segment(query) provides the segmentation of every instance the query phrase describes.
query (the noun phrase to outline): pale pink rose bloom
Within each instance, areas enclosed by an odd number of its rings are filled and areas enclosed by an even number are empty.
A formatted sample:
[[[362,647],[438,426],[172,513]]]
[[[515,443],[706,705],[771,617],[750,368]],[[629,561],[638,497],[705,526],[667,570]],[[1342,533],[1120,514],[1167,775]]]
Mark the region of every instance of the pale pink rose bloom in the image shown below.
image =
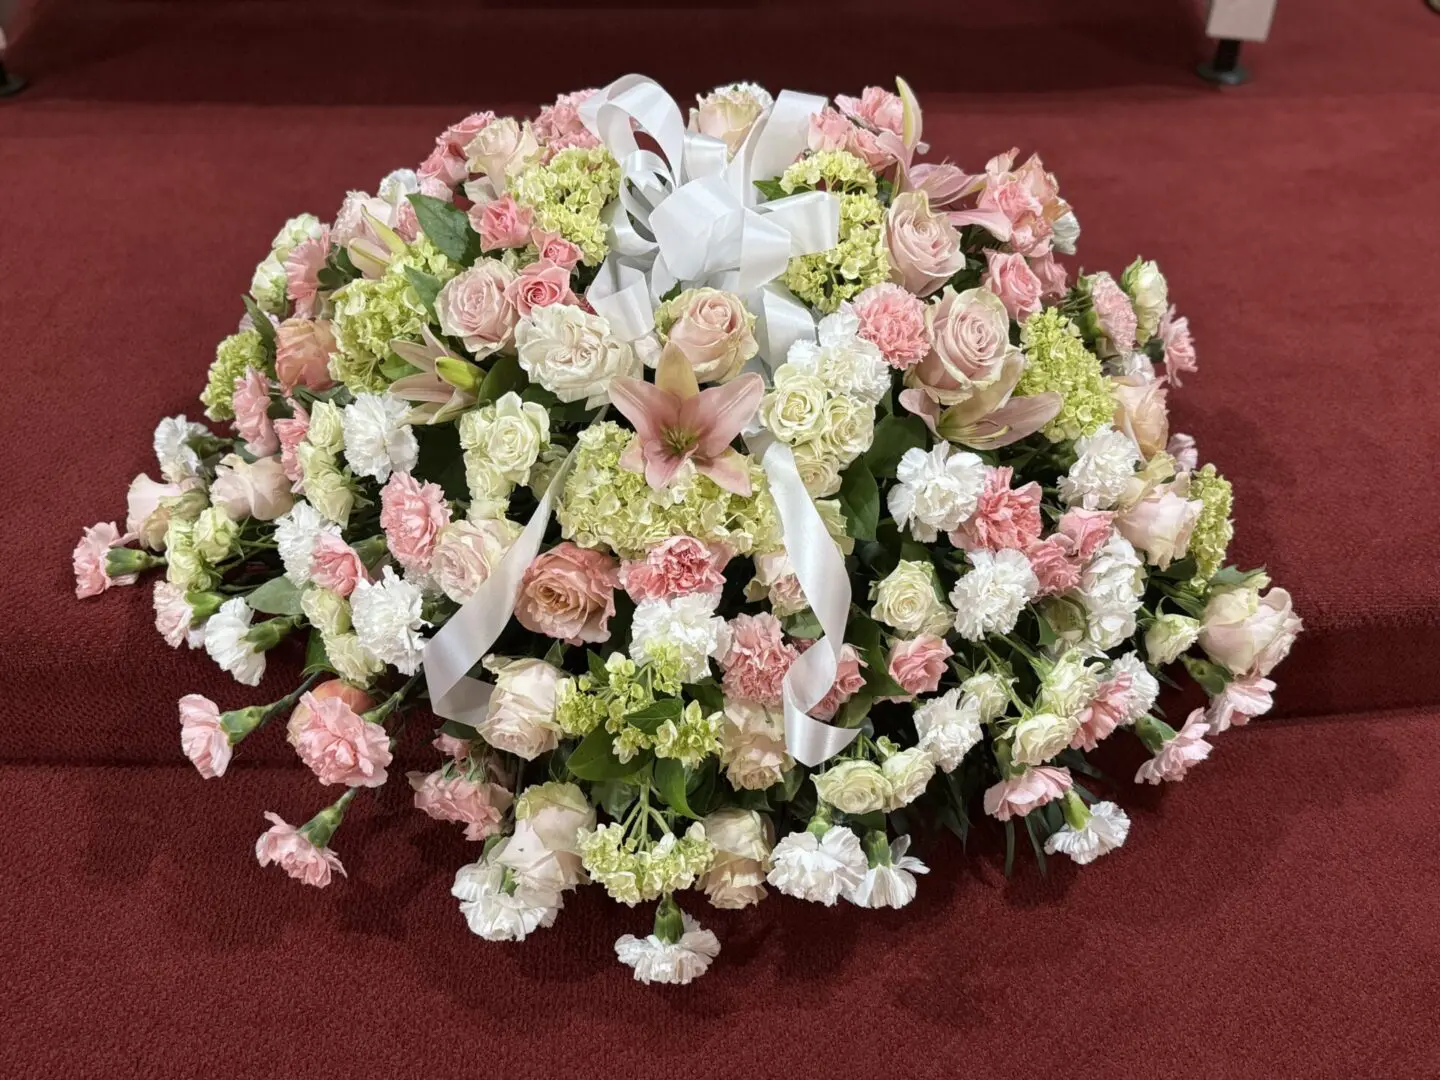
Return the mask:
[[[1003,780],[987,789],[983,797],[983,806],[986,813],[1004,822],[1015,816],[1023,817],[1035,809],[1063,796],[1072,786],[1073,781],[1069,769],[1060,767],[1040,766],[1027,769],[1018,776]]]
[[[932,344],[923,301],[899,285],[888,282],[867,288],[854,301],[854,312],[860,323],[858,334],[877,346],[887,362],[896,369],[905,370],[920,362],[930,352]]]
[[[1135,783],[1159,784],[1164,781],[1181,781],[1192,765],[1207,759],[1213,747],[1202,738],[1209,730],[1203,709],[1196,709],[1189,716],[1183,728],[1163,744],[1150,760],[1141,765],[1135,776]]]
[[[368,721],[350,707],[341,696],[320,698],[308,691],[300,700],[308,712],[302,725],[298,726],[294,745],[299,757],[315,774],[323,785],[340,784],[355,787],[379,787],[387,780],[386,768],[391,762],[390,736],[380,724]]]
[[[1074,555],[1073,546],[1067,537],[1057,533],[1044,540],[1030,543],[1023,550],[1039,583],[1038,597],[1053,596],[1068,592],[1079,585],[1085,563]]]
[[[337,855],[329,848],[318,848],[294,826],[290,825],[273,812],[265,812],[264,817],[273,824],[256,842],[256,858],[262,867],[275,862],[292,878],[321,889],[331,884],[332,870],[345,877],[345,871]]]
[[[1114,426],[1132,437],[1146,460],[1165,449],[1169,438],[1168,423],[1167,391],[1164,378],[1148,378],[1140,374],[1111,379],[1112,394],[1117,402],[1113,420]]]
[[[700,540],[684,535],[670,538],[649,549],[644,560],[628,561],[621,565],[620,582],[636,603],[647,600],[666,599],[693,593],[720,594],[725,584],[723,570],[730,557],[728,550],[720,546],[712,547]]]
[[[416,172],[423,179],[438,179],[452,189],[467,178],[468,174],[466,149],[475,136],[495,119],[494,114],[490,112],[476,113],[449,127],[437,137],[434,149]]]
[[[1277,685],[1271,680],[1258,675],[1248,675],[1232,679],[1221,693],[1212,699],[1206,713],[1206,720],[1214,733],[1222,733],[1232,726],[1244,726],[1252,719],[1268,713],[1273,705],[1272,694]]]
[[[1156,333],[1164,349],[1164,360],[1167,377],[1177,386],[1182,385],[1180,375],[1192,373],[1198,370],[1197,359],[1187,317],[1176,317],[1176,308],[1172,305],[1162,319]]]
[[[1212,660],[1223,665],[1235,674],[1267,676],[1287,656],[1296,637],[1303,628],[1302,620],[1294,613],[1291,595],[1285,589],[1273,588],[1263,596],[1258,596],[1252,610],[1245,589],[1216,591],[1208,602],[1203,615],[1199,643]]]
[[[493,122],[480,131],[465,149],[471,163],[487,176],[497,194],[505,191],[509,174],[539,157],[539,146],[531,125],[521,123],[510,117],[504,117]]]
[[[1078,508],[1066,510],[1057,523],[1057,533],[1069,539],[1073,556],[1083,562],[1088,561],[1111,535],[1115,512]]]
[[[864,665],[853,645],[844,644],[838,659],[836,679],[827,693],[810,711],[810,715],[819,720],[829,720],[838,712],[839,708],[864,686],[865,679],[861,669]],[[814,643],[804,643],[805,648]]]
[[[958,292],[947,288],[938,302],[927,308],[926,316],[933,343],[931,352],[906,374],[906,384],[920,388],[933,400],[943,405],[957,404],[972,396],[977,386],[989,386],[1000,377],[1002,367],[1013,349],[1009,339],[1010,320],[1002,302],[989,289],[977,288]]]
[[[965,257],[960,248],[960,236],[943,214],[931,211],[926,193],[912,191],[897,195],[887,211],[885,234],[891,262],[891,279],[917,295],[924,296],[935,291],[964,265]]]
[[[529,315],[533,309],[558,304],[578,306],[579,302],[571,287],[569,269],[541,260],[527,266],[505,288],[505,297],[521,317]]]
[[[789,554],[783,549],[754,556],[756,575],[746,590],[747,598],[751,598],[752,589],[762,589],[774,615],[782,617],[806,610],[810,605],[793,567]]]
[[[296,400],[290,398],[289,403],[293,413],[292,417],[276,419],[273,424],[280,444],[280,459],[282,469],[292,484],[292,491],[300,492],[303,479],[303,471],[298,459],[298,448],[308,432],[309,422],[309,415],[306,409]]]
[[[667,341],[681,352],[690,365],[698,382],[727,382],[741,373],[745,364],[759,350],[751,328],[752,320],[740,298],[732,293],[714,289],[699,289],[689,293],[685,307],[678,313],[668,332]]]
[[[782,627],[778,619],[769,612],[755,615],[742,614],[729,621],[730,647],[719,662],[723,672],[722,683],[726,697],[751,701],[771,707],[778,707],[781,702],[781,687],[786,674],[799,653],[795,646],[785,641]]]
[[[1101,272],[1090,276],[1091,300],[1100,333],[1108,344],[1109,352],[1123,357],[1129,355],[1135,348],[1138,321],[1134,309],[1128,296],[1108,273]]]
[[[1080,715],[1080,724],[1071,742],[1073,748],[1089,751],[1094,750],[1100,741],[1109,736],[1128,717],[1133,693],[1133,680],[1128,672],[1119,672],[1099,685],[1095,696]]]
[[[292,483],[278,456],[262,457],[251,463],[234,454],[222,457],[210,488],[211,503],[224,509],[227,515],[237,521],[250,517],[263,521],[271,521],[289,511],[294,504]]]
[[[511,195],[507,194],[488,203],[472,207],[469,213],[471,223],[480,236],[482,248],[487,251],[524,247],[529,243],[533,212],[529,207],[520,206]]]
[[[485,259],[445,283],[436,297],[435,310],[443,332],[462,338],[465,346],[478,360],[512,344],[519,315],[513,303],[507,298],[506,289],[516,277],[515,272],[497,259]]]
[[[232,750],[228,735],[221,726],[219,709],[213,701],[199,694],[187,694],[178,701],[182,750],[203,778],[209,779],[223,776],[231,759]]]
[[[896,135],[903,134],[903,118],[904,108],[901,97],[876,85],[864,89],[859,99],[845,95],[836,95],[834,101],[839,111],[851,119],[877,131],[888,131]]]
[[[234,425],[237,432],[244,441],[246,450],[254,457],[263,457],[279,452],[279,443],[268,413],[270,402],[270,382],[261,371],[252,367],[234,380],[233,405],[235,416]]]
[[[1137,549],[1143,553],[1149,563],[1163,570],[1187,551],[1190,538],[1204,506],[1200,500],[1190,500],[1177,492],[1175,484],[1171,483],[1154,488],[1142,499],[1115,518],[1116,530]]]
[[[102,593],[112,586],[131,585],[138,579],[137,573],[111,578],[106,571],[106,562],[108,551],[112,546],[125,546],[132,538],[127,534],[122,536],[114,523],[98,523],[85,529],[79,542],[73,552],[72,561],[76,584],[76,597],[82,599]]]
[[[329,369],[330,354],[336,349],[330,323],[326,320],[313,320],[293,318],[280,323],[276,330],[276,378],[285,394],[291,395],[298,386],[314,391],[322,391],[334,385]]]
[[[433,551],[430,569],[443,592],[458,603],[467,602],[488,578],[510,547],[519,531],[519,526],[498,517],[474,523],[463,519],[444,528]]]
[[[610,635],[608,620],[615,612],[614,591],[618,584],[618,562],[601,551],[581,548],[567,540],[538,556],[527,569],[522,579],[514,616],[526,629],[577,645],[587,642],[604,642]]]
[[[558,234],[550,233],[540,229],[533,229],[530,240],[536,247],[540,259],[562,267],[567,270],[572,270],[582,259],[583,253],[579,247]]]
[[[542,108],[533,125],[535,135],[551,154],[563,149],[576,148],[589,148],[599,145],[598,139],[585,127],[577,109],[597,91],[593,88],[560,95],[554,104]]]
[[[891,649],[888,662],[888,673],[910,695],[935,692],[945,672],[947,659],[953,655],[953,651],[943,638],[928,634],[922,634],[912,639],[899,641]]]
[[[316,539],[313,547],[310,576],[313,583],[319,587],[329,589],[346,598],[350,595],[359,581],[370,581],[371,577],[357,552],[338,535],[331,533],[321,533]]]
[[[1021,254],[986,251],[987,269],[981,282],[1000,298],[1013,319],[1020,321],[1041,310],[1042,283]]]
[[[421,483],[408,473],[395,472],[382,489],[380,523],[386,535],[388,550],[405,569],[423,572],[429,568],[440,531],[451,521],[451,512],[441,487],[434,483]]]
[[[442,754],[458,761],[470,756],[473,741],[463,739],[441,732],[432,741],[432,746]]]
[[[688,130],[702,134],[725,142],[730,157],[737,153],[757,121],[765,111],[762,100],[752,92],[732,90],[714,92],[698,99],[698,108],[690,109]]]
[[[284,262],[287,284],[287,295],[295,304],[295,316],[307,319],[313,315],[319,290],[319,273],[324,268],[330,252],[330,229],[322,224],[320,236],[307,239],[294,247]]]
[[[809,117],[807,133],[807,144],[809,149],[813,151],[841,150],[846,149],[854,125],[835,108],[827,107]]]
[[[377,705],[377,700],[363,689],[338,678],[332,678],[316,684],[307,695],[317,700],[337,698],[357,714],[362,714]],[[312,722],[312,714],[302,695],[302,700],[295,706],[287,723],[287,740],[292,747],[297,746],[300,738]]]
[[[168,513],[157,515],[161,499],[179,496],[185,489],[179,483],[165,483],[153,480],[146,474],[139,474],[132,481],[127,492],[126,533],[135,536],[143,546],[152,550],[158,550],[163,546],[168,525]],[[188,484],[199,483],[191,480]]]
[[[467,159],[462,155],[452,154],[445,146],[437,144],[417,168],[417,176],[439,179],[452,189],[462,183],[468,176]]]
[[[499,831],[504,815],[513,802],[513,796],[508,790],[496,784],[459,775],[446,777],[443,769],[427,774],[416,772],[407,773],[407,777],[414,791],[414,805],[436,820],[466,823],[465,838],[474,841],[482,840]]]
[[[1198,451],[1195,439],[1190,435],[1183,433],[1176,433],[1170,437],[1165,449],[1168,454],[1175,459],[1177,468],[1186,471],[1195,471],[1198,467]]]
[[[1008,548],[1023,550],[1039,540],[1042,525],[1040,514],[1041,490],[1039,483],[1032,482],[1013,490],[1009,488],[1014,470],[1009,466],[988,468],[984,487],[972,516],[950,535],[951,544],[967,551],[981,550],[996,551]]]
[[[1066,269],[1055,258],[1051,251],[1030,259],[1030,268],[1040,283],[1041,297],[1063,298],[1068,290],[1068,275]]]

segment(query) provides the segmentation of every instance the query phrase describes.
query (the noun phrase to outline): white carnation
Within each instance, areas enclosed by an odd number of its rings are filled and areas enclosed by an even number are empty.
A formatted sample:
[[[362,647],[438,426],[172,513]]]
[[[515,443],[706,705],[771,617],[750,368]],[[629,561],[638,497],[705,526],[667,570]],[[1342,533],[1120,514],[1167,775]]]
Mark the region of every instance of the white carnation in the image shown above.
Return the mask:
[[[1085,825],[1078,831],[1067,824],[1046,839],[1045,851],[1050,854],[1059,852],[1067,855],[1082,866],[1123,845],[1128,835],[1130,822],[1124,811],[1112,802],[1098,802],[1088,808],[1089,817]]]
[[[538,928],[552,925],[563,903],[562,893],[517,882],[512,892],[506,889],[506,867],[499,860],[508,839],[497,845],[485,859],[460,867],[450,892],[460,901],[460,910],[472,932],[489,941],[519,941]]]
[[[227,601],[206,622],[205,647],[212,659],[239,682],[249,686],[257,686],[264,675],[266,664],[265,654],[256,650],[247,638],[254,613],[243,598],[236,597]]]
[[[1068,210],[1053,222],[1052,229],[1051,245],[1059,254],[1071,255],[1075,254],[1077,241],[1081,231],[1078,220],[1072,210]]]
[[[849,303],[837,311],[821,320],[818,327],[818,342],[802,339],[793,344],[787,353],[786,362],[819,379],[831,393],[857,399],[865,404],[876,405],[891,387],[892,370],[875,344],[859,335],[859,320]]]
[[[1105,651],[1115,647],[1135,633],[1137,613],[1143,596],[1145,581],[1143,563],[1131,544],[1117,532],[1112,534],[1092,558],[1082,574],[1079,593],[1087,615],[1087,640],[1097,649]]]
[[[968,553],[973,568],[958,580],[950,595],[950,601],[956,610],[955,629],[966,640],[977,641],[989,634],[1007,634],[1013,629],[1024,606],[1039,591],[1039,582],[1024,554],[1013,548],[993,553],[981,550]]]
[[[950,443],[940,442],[928,452],[918,448],[907,449],[897,466],[897,483],[888,494],[888,507],[891,514],[903,530],[908,524],[915,538],[924,543],[935,542],[938,532],[948,532],[957,528],[973,514],[985,484],[985,464],[976,454],[966,451],[953,451]]]
[[[530,314],[521,318],[516,328],[515,339],[520,365],[531,379],[553,393],[563,402],[586,401],[591,408],[608,400],[608,387],[615,376],[640,377],[644,369],[630,346],[614,337],[606,320],[572,305],[555,304],[532,309]]]
[[[369,477],[380,483],[386,482],[393,471],[410,472],[418,460],[418,444],[412,428],[403,421],[411,406],[405,400],[386,394],[359,393],[354,401],[343,410],[343,427],[346,461],[357,475]]]
[[[1059,495],[1069,505],[1080,505],[1087,509],[1109,509],[1122,496],[1141,459],[1136,442],[1124,433],[1106,424],[1092,435],[1079,437],[1075,442],[1077,460],[1065,477],[1059,479]]]
[[[939,768],[948,773],[957,768],[965,756],[982,738],[982,715],[980,699],[954,687],[941,696],[926,700],[914,709],[914,721],[919,738],[918,747],[929,754]]]
[[[788,835],[777,844],[772,853],[772,867],[767,878],[769,883],[785,894],[831,906],[842,895],[858,887],[865,877],[868,861],[855,834],[848,828],[832,825],[820,840],[809,830]]]
[[[632,623],[630,655],[638,663],[646,663],[661,647],[673,647],[678,650],[682,666],[681,679],[687,683],[699,682],[710,673],[709,657],[723,655],[729,647],[727,622],[713,613],[718,598],[712,594],[692,593],[669,599],[647,600],[636,606]]]
[[[207,428],[199,423],[188,421],[184,414],[163,419],[154,430],[153,447],[160,469],[165,480],[172,483],[178,483],[198,475],[201,460],[195,450],[188,445],[189,439],[210,434]]]
[[[714,932],[704,928],[690,915],[682,913],[684,932],[676,942],[666,942],[653,933],[642,939],[629,934],[621,936],[615,943],[615,951],[620,962],[632,968],[638,982],[682,985],[705,973],[721,948]]]
[[[908,835],[903,835],[890,842],[890,863],[869,867],[860,883],[846,892],[846,899],[859,906],[869,908],[901,908],[913,900],[917,892],[917,884],[914,875],[928,873],[928,868],[920,859],[907,855],[910,839]]]
[[[423,595],[420,587],[397,576],[393,568],[386,565],[380,582],[358,581],[351,597],[351,620],[360,644],[380,660],[393,665],[403,674],[413,674],[419,667],[423,656],[424,639],[420,632],[427,624],[421,615]]]
[[[1158,698],[1160,690],[1158,681],[1138,655],[1132,651],[1116,659],[1111,666],[1110,677],[1124,674],[1129,675],[1131,682],[1127,711],[1123,723],[1132,723],[1150,711]]]
[[[309,582],[315,543],[321,534],[328,533],[339,536],[340,527],[326,520],[310,503],[301,501],[294,504],[290,510],[275,520],[275,541],[286,575],[293,584],[301,586]]]
[[[249,290],[257,305],[264,312],[283,314],[285,310],[287,297],[287,277],[285,267],[280,257],[272,252],[258,264],[253,274]]]

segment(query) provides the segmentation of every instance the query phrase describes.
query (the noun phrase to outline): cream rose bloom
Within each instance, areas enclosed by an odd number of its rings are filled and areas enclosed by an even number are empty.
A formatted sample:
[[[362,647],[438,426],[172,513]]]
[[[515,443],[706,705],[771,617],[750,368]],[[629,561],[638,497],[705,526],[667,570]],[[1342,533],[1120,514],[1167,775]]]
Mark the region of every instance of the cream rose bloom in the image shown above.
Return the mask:
[[[794,365],[784,364],[775,373],[773,389],[766,394],[761,406],[761,418],[765,425],[781,441],[794,445],[821,437],[825,433],[827,421],[826,404],[829,396],[824,383],[818,376],[808,373]]]
[[[939,596],[938,583],[932,563],[916,560],[900,560],[895,569],[872,587],[871,597],[874,602],[871,611],[871,617],[893,628],[908,638],[924,633],[943,637],[950,630],[953,613]]]
[[[842,466],[847,466],[872,447],[875,430],[875,407],[849,396],[834,396],[825,403],[824,431],[820,438],[820,443],[833,453]]]
[[[770,855],[773,845],[773,829],[768,820],[757,812],[736,807],[725,807],[703,818],[706,838],[714,845],[715,854],[708,870],[697,882],[697,887],[705,891],[713,906],[736,910],[757,903],[767,895],[764,883],[770,868]]]
[[[883,808],[887,811],[897,810],[912,802],[922,794],[936,770],[936,763],[926,751],[917,746],[903,750],[889,756],[881,765],[881,769],[891,788],[891,795]]]
[[[824,440],[813,440],[793,447],[793,454],[797,471],[812,499],[826,498],[837,493],[842,485],[841,463]]]
[[[1285,589],[1272,589],[1262,596],[1259,584],[1253,579],[1244,585],[1223,587],[1214,591],[1203,613],[1199,643],[1211,659],[1238,675],[1251,674],[1265,678],[1286,655],[1304,624],[1294,612],[1290,595]]]
[[[517,523],[501,517],[473,522],[467,520],[451,523],[440,532],[432,558],[431,573],[435,581],[446,596],[458,603],[466,603],[488,578],[523,528]]]
[[[1143,261],[1138,258],[1122,274],[1121,285],[1132,301],[1137,319],[1137,341],[1142,344],[1155,333],[1169,306],[1167,281],[1155,261]]]
[[[550,425],[548,412],[540,404],[524,401],[513,391],[505,394],[495,402],[463,414],[458,424],[460,444],[467,453],[476,455],[490,465],[511,485],[527,483],[531,469],[549,441]]]
[[[534,309],[519,321],[514,333],[520,365],[531,379],[553,393],[563,402],[585,401],[590,408],[607,401],[610,382],[617,376],[638,377],[642,374],[642,365],[629,345],[614,338],[605,319],[573,306],[557,304]]]
[[[489,702],[486,718],[477,727],[479,734],[491,745],[528,761],[558,746],[560,731],[554,719],[556,686],[565,673],[545,661],[531,658],[511,659],[488,657],[484,666],[495,675],[495,687]]]
[[[691,366],[698,382],[726,382],[740,373],[746,362],[758,353],[758,345],[752,331],[755,319],[736,294],[711,288],[688,289],[661,307],[657,314],[657,323],[664,328],[667,342],[679,349]]]
[[[754,83],[739,83],[718,88],[707,95],[697,97],[698,108],[690,109],[689,130],[721,140],[726,144],[728,155],[733,156],[737,152],[757,120],[773,105],[773,99],[767,91]]]
[[[878,764],[864,760],[845,760],[812,778],[821,799],[843,812],[851,814],[863,814],[885,809],[894,799],[893,783]]]
[[[1069,746],[1077,725],[1075,719],[1063,717],[1050,713],[1036,713],[1021,720],[1016,726],[1013,733],[1012,760],[1019,764],[1035,766],[1043,764]]]
[[[786,749],[783,715],[778,709],[772,711],[757,703],[729,698],[724,705],[725,722],[721,732],[721,764],[725,767],[727,780],[733,787],[743,790],[763,790],[782,780],[785,772],[794,764]]]

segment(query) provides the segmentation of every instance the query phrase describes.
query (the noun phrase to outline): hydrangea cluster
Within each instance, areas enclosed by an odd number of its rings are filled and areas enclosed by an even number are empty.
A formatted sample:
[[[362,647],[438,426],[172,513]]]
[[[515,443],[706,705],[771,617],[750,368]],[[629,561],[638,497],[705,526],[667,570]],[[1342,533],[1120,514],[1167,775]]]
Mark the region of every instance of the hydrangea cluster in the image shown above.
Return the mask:
[[[885,281],[890,269],[884,238],[885,208],[876,196],[878,178],[863,160],[844,150],[822,150],[797,161],[780,177],[779,188],[789,195],[798,191],[822,189],[836,193],[840,200],[839,245],[824,252],[791,258],[784,282],[793,293],[821,312],[834,311],[840,304],[859,295],[870,286]]]
[[[531,165],[514,178],[512,188],[515,199],[533,212],[536,224],[546,231],[557,234],[580,249],[586,265],[599,265],[608,249],[602,211],[619,194],[619,166],[608,151],[600,147],[561,149],[547,163]]]

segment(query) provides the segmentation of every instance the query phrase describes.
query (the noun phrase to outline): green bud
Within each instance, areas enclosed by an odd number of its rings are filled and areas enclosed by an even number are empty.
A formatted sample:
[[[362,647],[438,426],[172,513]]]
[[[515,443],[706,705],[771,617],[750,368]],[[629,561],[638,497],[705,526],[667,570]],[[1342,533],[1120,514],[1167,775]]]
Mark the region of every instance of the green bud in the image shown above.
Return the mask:
[[[467,393],[476,393],[481,381],[481,374],[477,367],[465,361],[449,356],[442,356],[435,361],[436,373],[442,381]]]
[[[667,894],[657,906],[654,923],[654,935],[662,941],[671,944],[678,942],[684,932],[683,918],[681,910],[671,895]]]
[[[142,550],[125,547],[112,547],[107,550],[106,565],[106,573],[110,578],[140,573],[155,567],[166,565],[166,559],[160,556],[156,556]]]
[[[217,611],[227,598],[223,595],[216,592],[193,590],[185,593],[185,599],[193,613],[192,624],[206,620]]]
[[[1223,692],[1231,677],[1226,669],[1207,660],[1188,655],[1181,658],[1182,662],[1193,679],[1212,697],[1217,696]]]
[[[354,543],[351,545],[367,569],[373,570],[387,552],[386,536],[381,534]]]
[[[230,746],[237,745],[261,724],[272,706],[258,705],[224,713],[220,719],[220,727],[226,732]]]
[[[299,617],[283,616],[264,621],[251,627],[244,638],[259,652],[265,652],[273,648],[291,632],[299,624]]]
[[[1062,811],[1066,822],[1072,830],[1080,831],[1087,825],[1091,815],[1081,796],[1072,789],[1065,793],[1062,805]]]
[[[172,520],[193,522],[209,504],[206,492],[203,488],[197,487],[184,492],[180,495],[162,498],[159,505],[168,509]]]
[[[318,813],[298,830],[314,845],[319,848],[328,847],[331,839],[343,820],[346,810],[353,799],[358,789],[351,788],[335,802]]]
[[[1176,736],[1175,730],[1163,721],[1148,715],[1139,718],[1135,723],[1135,732],[1145,746],[1152,754],[1157,752],[1170,740]]]
[[[885,833],[880,830],[872,830],[867,832],[862,841],[862,846],[867,856],[869,867],[890,866],[892,862],[891,849]]]

